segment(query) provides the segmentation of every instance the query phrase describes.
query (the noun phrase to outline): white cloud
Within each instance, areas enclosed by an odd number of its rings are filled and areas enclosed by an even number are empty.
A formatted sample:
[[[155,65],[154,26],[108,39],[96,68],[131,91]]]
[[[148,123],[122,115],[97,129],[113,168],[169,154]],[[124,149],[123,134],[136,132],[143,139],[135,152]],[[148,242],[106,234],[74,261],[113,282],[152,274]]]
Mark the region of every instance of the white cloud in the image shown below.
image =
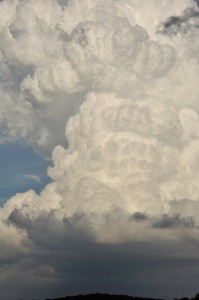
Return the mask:
[[[198,244],[198,229],[199,223],[198,206],[199,192],[198,183],[199,175],[198,88],[199,79],[198,66],[198,45],[195,25],[187,35],[182,32],[171,37],[156,31],[171,16],[180,15],[184,16],[184,9],[188,7],[197,10],[196,2],[189,0],[161,1],[157,0],[151,1],[146,0],[116,1],[72,0],[62,7],[55,1],[29,1],[5,1],[1,3],[0,18],[0,35],[2,42],[0,46],[1,87],[0,96],[1,105],[0,120],[1,133],[0,142],[5,142],[22,138],[47,156],[52,152],[52,166],[47,170],[53,181],[44,188],[40,195],[32,191],[13,196],[0,210],[0,218],[2,226],[1,245],[2,260],[10,260],[16,263],[16,268],[32,270],[26,259],[34,260],[33,273],[61,277],[62,268],[56,251],[61,252],[61,258],[69,258],[63,251],[71,245],[75,248],[78,243],[95,244],[111,244],[132,243],[132,249],[140,242],[147,244],[147,250],[153,244],[161,249],[161,243],[168,243],[174,251],[189,240],[192,245]],[[26,178],[40,183],[40,177],[28,173]],[[49,259],[45,258],[42,251],[47,252]],[[192,253],[189,249],[187,256],[191,257]],[[38,259],[42,262],[38,268]]]
[[[55,0],[47,2],[48,10],[44,7],[42,1],[17,1],[12,0],[1,2],[1,41],[2,89],[5,93],[1,98],[9,98],[11,102],[7,102],[4,117],[1,122],[2,136],[1,141],[24,138],[30,144],[49,155],[54,146],[59,143],[64,144],[63,131],[69,115],[77,111],[85,92],[92,89],[109,90],[132,94],[134,89],[144,90],[143,81],[164,76],[175,61],[174,52],[171,46],[159,44],[150,40],[145,30],[140,25],[146,28],[154,39],[158,39],[155,26],[172,14],[179,14],[188,6],[195,8],[197,4],[192,1],[175,1],[175,5],[168,1],[157,5],[156,1],[148,2],[143,0],[141,4],[136,1],[101,1],[97,3],[91,0],[77,1],[69,1],[68,5],[62,8]],[[152,8],[158,11],[152,23],[149,14],[143,15],[143,11]],[[80,93],[81,96],[71,96],[73,92]],[[56,108],[56,114],[52,114],[51,110]],[[166,44],[169,39],[163,39]],[[153,25],[153,31],[149,25]],[[13,114],[15,122],[13,126]],[[18,109],[13,109],[17,105]],[[58,119],[57,115],[62,115]]]

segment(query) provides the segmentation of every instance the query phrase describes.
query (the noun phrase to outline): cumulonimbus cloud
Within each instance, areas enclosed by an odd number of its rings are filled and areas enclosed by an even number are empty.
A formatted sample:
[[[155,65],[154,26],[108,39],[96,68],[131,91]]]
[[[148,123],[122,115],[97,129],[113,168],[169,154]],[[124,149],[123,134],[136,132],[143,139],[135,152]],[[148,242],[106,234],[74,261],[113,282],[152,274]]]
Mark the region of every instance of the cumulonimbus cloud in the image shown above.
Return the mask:
[[[179,30],[178,34],[165,34],[166,28],[188,22],[193,16],[187,18],[187,8],[194,13],[194,25],[198,20],[198,7],[194,1],[189,0],[161,1],[156,0],[106,1],[102,0],[97,2],[93,0],[47,1],[47,9],[42,1],[13,1],[0,2],[0,36],[2,42],[0,48],[1,86],[0,142],[4,143],[13,140],[22,139],[48,157],[52,151],[52,166],[47,170],[53,181],[38,195],[33,191],[13,196],[0,210],[0,220],[2,228],[0,259],[16,263],[23,257],[33,257],[47,247],[51,254],[62,249],[66,245],[84,240],[89,243],[110,244],[163,241],[170,243],[182,242],[187,237],[198,244],[199,152],[199,141],[198,90],[199,76],[198,69],[199,59],[198,55],[197,26],[189,26],[189,33]],[[55,270],[62,270],[57,266],[45,261],[42,271],[55,276]],[[178,15],[178,22],[168,17]],[[159,30],[160,24],[164,25],[164,31]],[[150,9],[154,10],[152,14],[145,13]]]

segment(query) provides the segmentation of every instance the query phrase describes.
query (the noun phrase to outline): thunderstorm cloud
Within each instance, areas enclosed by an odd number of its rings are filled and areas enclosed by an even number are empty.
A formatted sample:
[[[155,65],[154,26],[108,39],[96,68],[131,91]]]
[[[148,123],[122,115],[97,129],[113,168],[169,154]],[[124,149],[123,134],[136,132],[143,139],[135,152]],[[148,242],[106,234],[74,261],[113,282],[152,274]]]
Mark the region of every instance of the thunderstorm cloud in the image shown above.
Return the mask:
[[[39,194],[32,190],[14,195],[0,209],[0,285],[4,299],[12,299],[13,291],[18,296],[57,296],[61,294],[87,293],[96,291],[125,293],[144,296],[167,297],[195,294],[197,287],[199,257],[198,253],[199,235],[199,61],[199,11],[196,1],[190,0],[40,0],[5,0],[0,3],[0,144],[23,141],[47,159],[51,158],[48,174],[52,180]],[[23,178],[41,183],[39,175],[27,174]]]

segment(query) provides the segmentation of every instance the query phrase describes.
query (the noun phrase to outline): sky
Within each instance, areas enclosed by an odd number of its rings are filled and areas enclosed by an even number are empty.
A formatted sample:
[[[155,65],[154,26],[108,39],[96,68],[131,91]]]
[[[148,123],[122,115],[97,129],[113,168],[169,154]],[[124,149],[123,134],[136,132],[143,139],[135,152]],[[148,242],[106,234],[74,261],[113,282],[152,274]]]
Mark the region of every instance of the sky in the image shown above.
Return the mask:
[[[27,145],[21,142],[11,142],[13,143],[0,144],[0,163],[1,161],[0,176],[1,180],[0,183],[0,187],[1,203],[3,204],[12,196],[17,193],[27,192],[26,191],[32,188],[39,193],[46,184],[50,182],[50,179],[47,174],[46,170],[49,164],[49,160],[45,159],[35,152]]]
[[[1,296],[3,300],[26,299],[40,299],[94,292],[125,294],[136,296],[172,299],[174,297],[193,296],[198,293],[199,261],[199,102],[199,14],[198,1],[185,0],[5,0],[0,2],[0,202],[0,284]]]

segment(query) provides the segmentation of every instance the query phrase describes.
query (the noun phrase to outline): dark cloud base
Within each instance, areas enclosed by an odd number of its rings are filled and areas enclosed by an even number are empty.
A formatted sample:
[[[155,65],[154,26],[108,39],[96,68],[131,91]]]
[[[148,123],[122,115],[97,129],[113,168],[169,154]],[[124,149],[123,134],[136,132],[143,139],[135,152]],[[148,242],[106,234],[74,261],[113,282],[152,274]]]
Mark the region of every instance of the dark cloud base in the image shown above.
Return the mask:
[[[177,243],[173,244],[164,242],[158,244],[155,240],[154,243],[138,242],[115,245],[100,244],[80,242],[64,244],[62,248],[58,247],[53,249],[35,249],[31,257],[21,258],[18,264],[17,272],[11,274],[9,288],[6,292],[3,281],[0,284],[0,288],[4,290],[4,300],[13,298],[9,297],[10,293],[10,289],[17,290],[17,296],[26,299],[29,295],[36,296],[40,295],[42,299],[46,297],[50,298],[62,295],[71,295],[95,293],[99,292],[104,293],[125,294],[134,296],[171,299],[175,297],[191,296],[198,291],[199,261],[197,250],[193,251],[193,245],[186,245]],[[192,250],[192,256],[189,255]]]

